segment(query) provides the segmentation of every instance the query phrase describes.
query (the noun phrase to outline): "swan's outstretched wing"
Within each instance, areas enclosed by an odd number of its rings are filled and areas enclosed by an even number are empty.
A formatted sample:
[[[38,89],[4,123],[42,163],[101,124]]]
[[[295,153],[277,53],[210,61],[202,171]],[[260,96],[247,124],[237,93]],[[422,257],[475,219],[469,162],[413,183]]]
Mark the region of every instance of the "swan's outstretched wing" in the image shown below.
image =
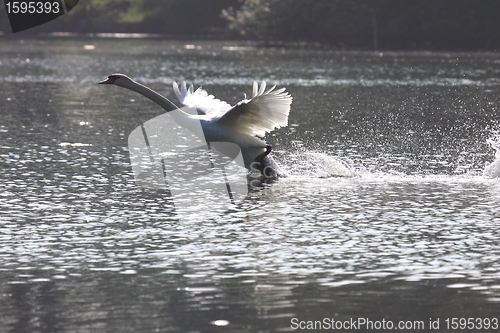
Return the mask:
[[[218,120],[218,124],[231,128],[241,133],[251,135],[264,136],[265,133],[279,127],[286,126],[288,122],[288,117],[292,101],[292,97],[285,91],[285,87],[274,91],[275,86],[266,91],[266,83],[263,81],[260,86],[255,82],[253,86],[253,95],[251,99],[246,99],[240,102],[228,111]]]
[[[177,97],[182,104],[188,107],[196,109],[207,115],[209,114],[214,116],[219,115],[219,116],[231,109],[231,105],[226,102],[217,99],[212,95],[210,95],[204,90],[200,87],[195,92],[192,83],[187,89],[185,81],[183,82],[180,88],[175,81],[173,84],[173,89]]]

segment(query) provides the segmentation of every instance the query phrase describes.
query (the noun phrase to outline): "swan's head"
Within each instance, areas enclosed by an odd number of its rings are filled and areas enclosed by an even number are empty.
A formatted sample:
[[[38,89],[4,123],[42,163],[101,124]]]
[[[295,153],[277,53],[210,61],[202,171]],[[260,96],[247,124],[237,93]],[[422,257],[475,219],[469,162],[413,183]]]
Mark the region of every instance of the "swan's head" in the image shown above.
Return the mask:
[[[127,87],[134,81],[127,76],[122,74],[113,74],[109,76],[108,77],[108,78],[98,83],[101,84],[114,84],[123,87]]]

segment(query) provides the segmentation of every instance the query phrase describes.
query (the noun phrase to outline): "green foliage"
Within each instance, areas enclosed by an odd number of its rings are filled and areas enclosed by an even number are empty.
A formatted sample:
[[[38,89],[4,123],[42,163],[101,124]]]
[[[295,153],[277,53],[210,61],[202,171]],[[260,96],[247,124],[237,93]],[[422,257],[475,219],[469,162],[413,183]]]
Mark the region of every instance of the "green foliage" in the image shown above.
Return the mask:
[[[223,11],[223,16],[228,22],[229,28],[247,37],[272,40],[317,41],[340,47],[371,48],[373,44],[374,26],[375,20],[379,45],[383,48],[421,49],[426,48],[436,49],[449,48],[453,49],[468,48],[497,49],[500,45],[500,0],[484,0],[478,1],[458,0],[332,0],[245,0],[239,9],[228,8]]]
[[[157,16],[161,15],[161,13],[166,13],[170,12],[170,8],[176,4],[174,3],[180,1],[176,1],[140,0],[128,0],[128,5],[126,11],[122,12],[116,20],[120,22],[133,23],[143,22],[147,19]]]
[[[255,36],[260,37],[266,34],[266,32],[272,28],[272,14],[275,12],[270,8],[275,6],[278,1],[276,0],[250,0],[245,2],[241,9],[235,10],[232,6],[222,10],[222,15],[228,22],[228,28],[236,31],[243,35],[250,33]]]
[[[223,11],[223,16],[229,21],[229,28],[242,34],[264,39],[271,39],[278,38],[284,40],[313,40],[328,41],[332,36],[344,34],[352,35],[369,32],[371,25],[371,17],[373,10],[370,10],[369,2],[365,1],[325,0],[245,0],[243,5],[238,11],[231,8]]]
[[[94,25],[127,30],[133,29],[142,32],[150,32],[168,34],[196,34],[205,35],[215,30],[226,30],[227,23],[221,16],[222,9],[238,2],[234,0],[150,0],[84,0],[76,7],[73,15],[90,22]]]
[[[500,49],[500,0],[494,0],[296,0],[80,0],[77,6],[67,15],[49,24],[38,27],[38,31],[56,30],[67,31],[71,28],[81,32],[143,32],[156,33],[185,38],[241,38],[268,41],[313,41],[340,48],[373,49],[375,29],[379,49],[432,49],[495,50]],[[0,29],[7,30],[7,19],[4,11],[0,10]]]

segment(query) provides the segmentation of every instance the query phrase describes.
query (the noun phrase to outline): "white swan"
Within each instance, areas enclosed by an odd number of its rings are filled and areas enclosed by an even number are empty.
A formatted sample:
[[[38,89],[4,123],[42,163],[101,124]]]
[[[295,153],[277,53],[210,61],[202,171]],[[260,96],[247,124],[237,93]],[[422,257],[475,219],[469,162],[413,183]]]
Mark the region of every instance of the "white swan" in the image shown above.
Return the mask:
[[[98,84],[114,84],[137,92],[154,101],[167,111],[177,110],[175,120],[181,125],[189,129],[192,122],[200,123],[207,142],[229,142],[237,144],[241,149],[246,168],[255,171],[259,171],[266,177],[275,177],[278,171],[276,165],[269,155],[271,148],[266,142],[258,137],[263,137],[265,133],[287,125],[292,97],[282,88],[274,91],[275,86],[267,90],[264,80],[260,86],[254,81],[252,98],[243,100],[233,106],[210,95],[200,87],[195,91],[192,85],[187,88],[185,82],[179,87],[174,81],[173,88],[176,96],[183,105],[197,110],[199,115],[185,113],[165,97],[147,87],[136,82],[122,74],[114,74]]]

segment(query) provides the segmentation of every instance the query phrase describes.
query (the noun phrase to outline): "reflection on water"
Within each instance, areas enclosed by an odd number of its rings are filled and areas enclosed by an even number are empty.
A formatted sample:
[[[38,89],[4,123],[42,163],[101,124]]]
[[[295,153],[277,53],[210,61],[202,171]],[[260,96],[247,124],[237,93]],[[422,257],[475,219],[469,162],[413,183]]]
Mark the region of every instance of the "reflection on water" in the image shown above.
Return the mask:
[[[498,128],[499,61],[494,54],[381,54],[259,48],[251,44],[173,42],[134,40],[53,40],[38,41],[0,40],[0,292],[1,332],[61,331],[96,332],[120,331],[149,332],[290,331],[291,317],[306,320],[367,317],[376,320],[425,320],[450,317],[491,317],[499,313],[500,252],[498,242],[500,187],[495,172],[482,173],[496,166],[495,152],[487,142]],[[287,87],[294,97],[289,126],[267,136],[288,177],[250,195],[245,201],[215,218],[201,217],[202,223],[179,223],[173,203],[165,192],[137,188],[129,162],[127,137],[134,128],[163,112],[153,103],[124,89],[103,89],[96,82],[113,72],[123,72],[172,98],[171,80],[194,80],[219,98],[233,102],[241,100],[240,91],[250,91],[252,81],[264,79]]]
[[[427,329],[419,331],[429,331],[429,319],[440,320],[441,331],[446,331],[445,317],[452,314],[458,317],[493,318],[498,317],[498,306],[492,303],[485,302],[479,291],[461,290],[456,285],[446,286],[454,279],[411,282],[395,281],[373,276],[366,283],[353,286],[322,286],[315,282],[303,282],[270,275],[258,274],[251,279],[243,277],[224,278],[217,284],[191,274],[172,273],[158,274],[147,270],[135,275],[122,275],[111,272],[86,272],[85,276],[74,277],[67,280],[33,282],[29,284],[12,284],[3,289],[2,318],[4,331],[21,332],[39,331],[44,332],[58,331],[99,332],[186,332],[190,331],[209,332],[249,332],[256,331],[269,332],[292,331],[293,318],[300,320],[322,320],[326,318],[342,321],[361,318],[368,318],[373,321],[423,321]]]

